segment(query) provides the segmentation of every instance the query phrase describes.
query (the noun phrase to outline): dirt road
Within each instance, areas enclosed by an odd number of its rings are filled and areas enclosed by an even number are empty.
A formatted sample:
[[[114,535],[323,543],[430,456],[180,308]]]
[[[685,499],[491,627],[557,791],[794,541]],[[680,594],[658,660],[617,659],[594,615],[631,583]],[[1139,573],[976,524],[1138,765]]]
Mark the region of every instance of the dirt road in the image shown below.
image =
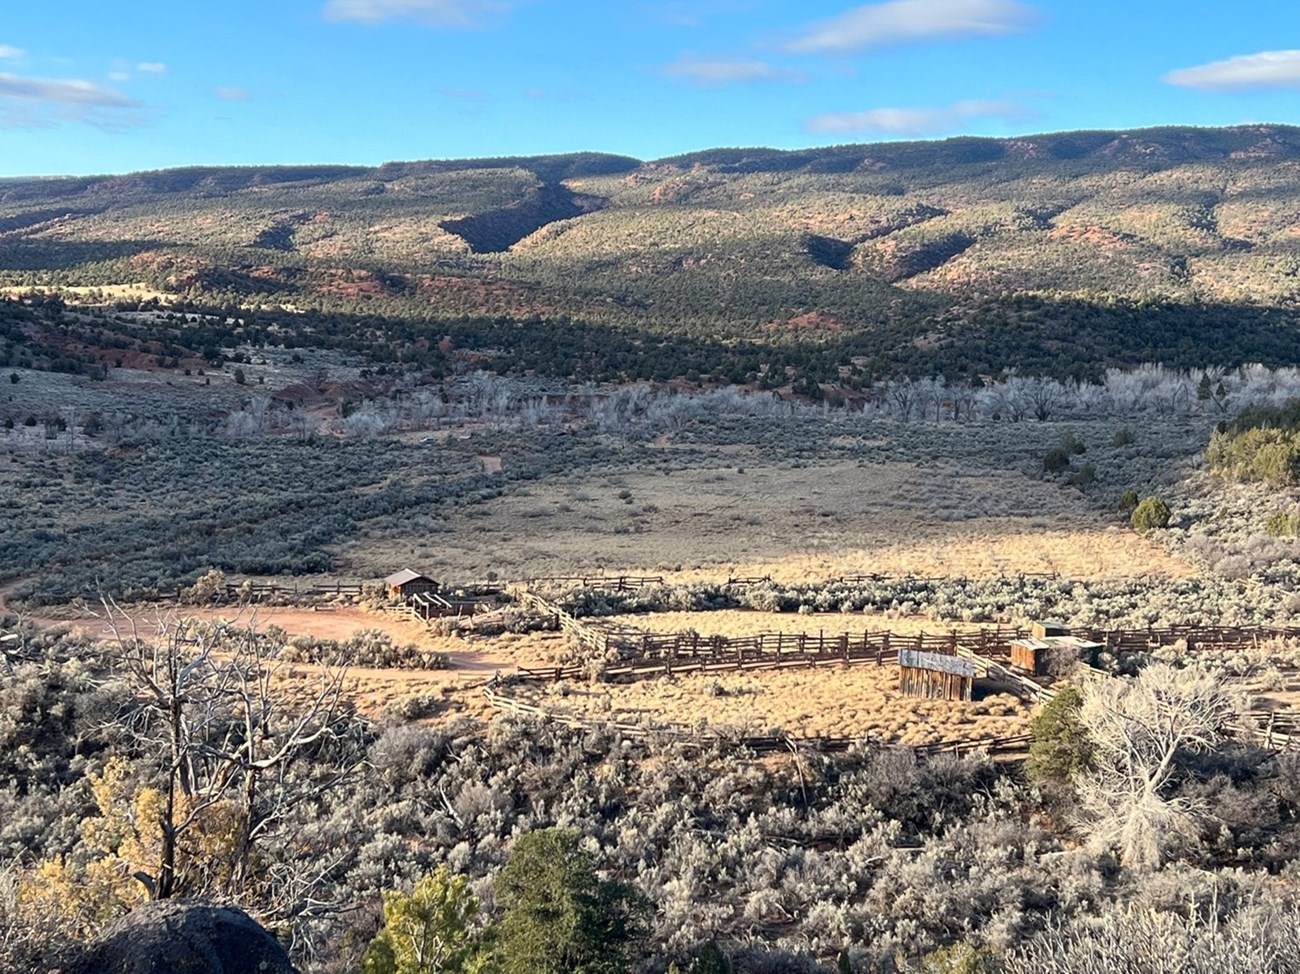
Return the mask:
[[[103,607],[62,607],[56,611],[24,613],[25,620],[43,629],[62,627],[82,630],[98,640],[110,640],[133,630],[146,636],[171,616],[182,615],[209,621],[220,619],[262,630],[275,625],[290,637],[303,636],[343,641],[362,631],[383,631],[399,644],[412,644],[447,655],[452,665],[447,670],[409,670],[348,667],[349,695],[362,712],[375,714],[410,697],[457,695],[467,712],[482,712],[472,688],[497,674],[513,672],[517,667],[543,665],[548,654],[558,648],[556,634],[536,634],[526,637],[504,636],[492,640],[436,635],[424,625],[395,611],[374,611],[357,606],[237,606],[201,607],[146,603],[121,606],[122,613],[114,619]],[[6,598],[27,580],[17,579],[0,586],[0,613],[14,612]],[[316,667],[297,664],[287,668],[305,677]]]

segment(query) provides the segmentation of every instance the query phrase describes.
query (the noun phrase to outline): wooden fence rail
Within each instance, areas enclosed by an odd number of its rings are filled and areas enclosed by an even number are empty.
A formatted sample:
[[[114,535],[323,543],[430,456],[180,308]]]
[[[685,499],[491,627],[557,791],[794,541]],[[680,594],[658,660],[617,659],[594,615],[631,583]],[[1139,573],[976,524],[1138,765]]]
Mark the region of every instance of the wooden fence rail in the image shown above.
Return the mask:
[[[557,603],[537,593],[531,589],[525,589],[518,593],[518,600],[527,609],[546,615],[551,615],[556,619],[561,630],[573,636],[582,646],[599,654],[603,654],[610,648],[608,635],[592,625],[579,620]]]
[[[247,595],[256,601],[266,597],[302,597],[332,595],[348,595],[359,596],[368,588],[379,588],[379,583],[351,582],[338,582],[330,584],[297,584],[289,585],[270,583],[226,583],[224,587],[227,598],[238,598]],[[157,597],[159,601],[180,601],[189,589],[177,589],[159,592]]]
[[[599,575],[593,576],[579,576],[541,576],[530,579],[526,582],[526,587],[532,589],[541,586],[553,586],[566,585],[576,588],[591,588],[618,591],[636,590],[641,588],[663,586],[665,582],[664,576],[632,576],[628,575],[612,576]]]
[[[845,752],[856,746],[907,747],[885,742],[869,735],[800,737],[789,735],[740,735],[719,731],[708,732],[676,724],[646,725],[566,713],[525,703],[500,692],[490,684],[482,688],[489,703],[498,709],[555,722],[574,729],[609,729],[634,740],[665,739],[685,743],[728,747],[751,752],[757,756],[805,750],[830,753]],[[1023,735],[937,742],[911,747],[917,754],[964,753],[986,751],[995,756],[1024,756],[1032,737]]]

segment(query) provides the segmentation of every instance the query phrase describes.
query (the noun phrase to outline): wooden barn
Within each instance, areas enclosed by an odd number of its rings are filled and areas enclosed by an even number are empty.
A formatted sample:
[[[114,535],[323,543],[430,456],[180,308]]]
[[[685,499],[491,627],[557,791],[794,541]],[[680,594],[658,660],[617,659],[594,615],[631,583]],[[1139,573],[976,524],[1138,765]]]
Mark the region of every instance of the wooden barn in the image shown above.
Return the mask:
[[[900,688],[905,696],[954,701],[971,701],[976,670],[972,661],[956,656],[901,648],[899,652],[899,670]]]
[[[390,598],[408,599],[416,594],[437,592],[440,588],[439,583],[424,575],[409,569],[405,569],[387,577],[384,581],[385,591]]]
[[[1032,676],[1046,676],[1064,673],[1076,662],[1085,660],[1091,665],[1095,665],[1097,653],[1104,648],[1101,644],[1070,635],[1067,627],[1062,624],[1053,622],[1034,622],[1031,628],[1031,636],[1010,642],[1012,667]]]

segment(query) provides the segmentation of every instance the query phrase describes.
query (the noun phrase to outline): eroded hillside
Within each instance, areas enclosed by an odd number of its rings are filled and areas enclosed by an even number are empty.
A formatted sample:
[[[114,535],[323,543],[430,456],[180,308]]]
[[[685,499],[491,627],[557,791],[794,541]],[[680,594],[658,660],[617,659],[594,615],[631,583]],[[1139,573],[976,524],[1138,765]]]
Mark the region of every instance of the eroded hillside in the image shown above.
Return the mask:
[[[573,320],[704,340],[815,343],[857,336],[842,358],[877,356],[879,369],[967,371],[1013,366],[1036,368],[1082,338],[1102,363],[1178,359],[1180,342],[1191,341],[1228,363],[1235,358],[1280,361],[1275,345],[1288,346],[1300,266],[1300,130],[1277,125],[1218,130],[1172,129],[848,146],[787,152],[763,149],[715,150],[651,162],[601,155],[388,164],[377,169],[334,167],[182,170],[120,177],[0,181],[0,287],[85,288],[78,300],[121,297],[121,290],[210,306],[353,312],[413,321],[468,316]],[[1224,323],[1246,312],[1268,320],[1233,326],[1260,332],[1262,342],[1223,337]],[[964,351],[993,345],[1014,349],[1003,363]]]

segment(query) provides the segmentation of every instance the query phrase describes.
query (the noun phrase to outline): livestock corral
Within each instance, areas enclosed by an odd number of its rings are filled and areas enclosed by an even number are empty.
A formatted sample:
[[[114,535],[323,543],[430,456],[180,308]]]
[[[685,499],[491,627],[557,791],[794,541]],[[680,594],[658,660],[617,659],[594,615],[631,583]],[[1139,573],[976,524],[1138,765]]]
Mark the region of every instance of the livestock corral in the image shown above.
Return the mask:
[[[1247,705],[1229,729],[1233,735],[1286,750],[1294,745],[1292,708],[1300,700],[1300,628],[1262,626],[1065,627],[1059,623],[1038,623],[1029,628],[1002,625],[950,627],[945,632],[914,627],[846,626],[854,618],[731,611],[733,625],[718,628],[749,630],[700,632],[711,615],[728,616],[728,610],[667,613],[680,627],[667,630],[654,626],[658,612],[633,617],[579,617],[574,611],[594,594],[662,591],[666,581],[660,576],[592,576],[536,579],[508,587],[514,611],[527,614],[547,630],[558,630],[566,639],[545,665],[529,662],[527,653],[484,685],[458,685],[457,693],[482,693],[491,708],[558,722],[574,728],[608,727],[632,739],[654,737],[725,745],[761,754],[805,748],[842,751],[856,745],[909,746],[925,752],[985,750],[996,757],[1021,757],[1028,750],[1030,717],[1039,703],[1050,700],[1064,680],[1122,679],[1153,658],[1193,659],[1222,673],[1246,695]],[[450,627],[476,641],[474,615],[461,618]],[[766,584],[769,578],[730,579],[724,588]],[[734,616],[746,615],[747,626],[735,626]]]
[[[171,599],[190,603],[173,610],[284,628],[288,638],[339,637],[351,627],[414,643],[449,667],[436,672],[388,671],[370,661],[354,660],[353,694],[359,706],[378,715],[392,706],[418,710],[410,701],[439,700],[433,712],[483,717],[506,711],[577,728],[605,727],[633,740],[652,738],[726,746],[757,755],[806,749],[837,752],[861,745],[906,746],[930,753],[984,750],[999,758],[1022,758],[1029,746],[1030,717],[1066,681],[1125,678],[1151,658],[1195,660],[1220,672],[1245,696],[1246,706],[1230,732],[1272,748],[1288,749],[1300,741],[1294,708],[1300,707],[1300,628],[1258,626],[1066,627],[1060,623],[936,626],[933,620],[871,613],[798,613],[729,608],[657,609],[673,592],[673,581],[661,575],[574,575],[451,586],[409,570],[398,574],[423,580],[404,594],[386,583],[332,580],[314,583],[222,582],[209,593],[220,605],[197,608],[192,591],[171,593]],[[773,584],[767,576],[729,577],[716,588],[731,595]],[[633,599],[641,611],[606,615],[590,614],[604,600]],[[830,579],[827,586],[890,582],[889,575],[871,573]],[[915,585],[940,579],[893,579]]]

